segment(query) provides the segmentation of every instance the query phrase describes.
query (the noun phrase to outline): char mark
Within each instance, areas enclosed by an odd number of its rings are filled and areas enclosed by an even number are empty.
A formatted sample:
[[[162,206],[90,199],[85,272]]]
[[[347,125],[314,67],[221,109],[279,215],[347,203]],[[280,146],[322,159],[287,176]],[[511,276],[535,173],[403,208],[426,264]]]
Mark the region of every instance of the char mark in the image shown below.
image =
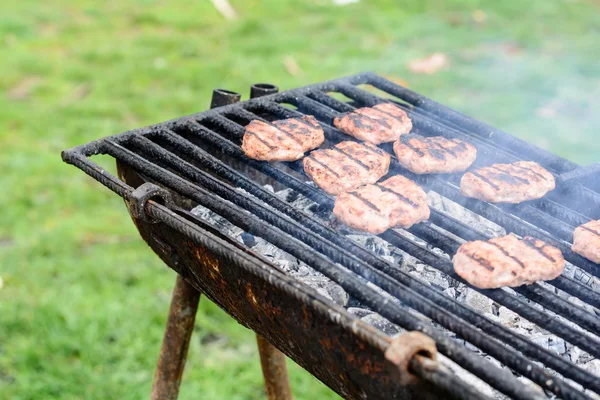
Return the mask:
[[[357,159],[347,152],[335,146],[330,149],[337,151],[341,153],[347,157],[351,160],[358,164],[362,167],[367,170],[370,170],[369,166],[368,166],[359,160]]]
[[[500,172],[501,174],[498,178],[509,182],[516,181],[514,180],[521,182],[525,184],[531,183],[527,180],[518,176],[514,175],[511,174],[510,171],[503,170],[495,166],[491,166],[487,168],[489,168]],[[506,178],[503,177],[506,176]]]
[[[594,234],[598,236],[600,236],[600,232],[590,228],[586,227],[582,225],[582,226],[579,227]]]
[[[397,192],[388,188],[377,183],[375,185],[382,190],[382,191],[391,193],[395,195],[402,201],[410,205],[410,206],[414,208],[418,208],[419,206],[408,198]]]
[[[465,255],[478,263],[483,267],[489,271],[493,272],[495,269],[489,262],[487,259],[477,256],[475,253],[469,254],[465,252]]]
[[[374,145],[373,145],[365,143],[364,144],[360,144],[362,148],[364,148],[373,152],[379,155],[384,156],[387,154],[386,152],[379,148]]]
[[[272,123],[267,121],[266,124],[267,124],[282,132],[284,135],[290,138],[299,144],[302,145],[302,142],[294,135],[288,131],[282,128],[281,126],[277,126]]]
[[[404,144],[420,156],[422,157],[425,156],[425,153],[419,149],[415,147],[410,143],[410,139],[407,136],[409,135],[404,135],[400,137],[404,139],[401,140],[403,141],[400,141]],[[405,136],[406,138],[405,140],[404,138]]]
[[[547,179],[544,175],[540,174],[532,169],[533,168],[527,168],[512,164],[511,163],[511,167],[522,170],[524,171],[533,173],[536,176],[544,180],[548,180]]]
[[[457,158],[457,154],[451,149],[443,146],[439,143],[432,140],[430,140],[431,143],[444,151],[450,154],[455,158]]]
[[[377,111],[381,113],[385,114],[394,119],[402,123],[403,123],[403,121],[401,117],[398,117],[390,113],[377,108],[373,108]],[[379,103],[382,104],[394,104],[392,103]],[[394,106],[396,106],[395,103]],[[400,109],[399,106],[398,108]]]
[[[349,192],[347,193],[359,199],[360,200],[369,207],[373,209],[378,212],[382,212],[381,211],[376,205],[372,203],[368,200],[364,198],[357,193],[353,191],[351,192]]]
[[[317,126],[314,125],[306,119],[302,117],[303,118],[295,118],[295,120],[296,120],[311,128],[315,129],[319,129],[320,127],[317,122]]]
[[[529,247],[534,249],[544,257],[552,262],[557,262],[554,258],[543,251],[544,245],[541,247],[537,247],[535,244],[535,239],[531,238],[523,238],[523,242]]]
[[[253,136],[260,142],[272,150],[277,148],[274,146],[270,144],[263,139],[256,133],[249,130],[246,130],[246,133],[249,134]]]
[[[391,129],[391,127],[385,120],[381,119],[376,119],[368,115],[363,113],[356,110],[353,114],[358,115],[356,116],[364,117],[372,121],[375,125],[374,126],[376,127],[378,123],[382,125],[386,128]],[[378,111],[380,110],[375,110]]]
[[[493,188],[496,190],[500,190],[500,187],[486,177],[474,171],[471,171],[473,172],[469,172],[472,174],[488,184]]]
[[[328,166],[325,164],[316,159],[314,156],[310,155],[306,157],[331,173],[335,176],[339,178],[340,176],[340,175]]]
[[[509,254],[504,248],[497,244],[492,242],[486,242],[489,244],[497,248],[506,256],[510,258],[519,264],[521,268],[525,269],[525,266],[522,261],[515,257]]]

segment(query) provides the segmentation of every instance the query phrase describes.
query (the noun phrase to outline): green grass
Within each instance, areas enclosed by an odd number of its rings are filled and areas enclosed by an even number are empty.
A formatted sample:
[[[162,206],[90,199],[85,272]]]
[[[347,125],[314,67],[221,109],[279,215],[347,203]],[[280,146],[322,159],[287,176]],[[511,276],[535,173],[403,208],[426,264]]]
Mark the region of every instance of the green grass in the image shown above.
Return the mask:
[[[237,21],[225,21],[208,2],[161,1],[11,0],[0,5],[0,278],[0,399],[139,399],[148,395],[175,277],[141,241],[120,200],[85,175],[60,161],[61,150],[96,138],[206,109],[212,88],[219,86],[247,94],[250,83],[265,81],[289,88],[370,69],[406,81],[413,89],[582,164],[599,161],[600,143],[594,135],[600,127],[596,106],[600,91],[598,2],[594,1],[535,1],[524,7],[522,1],[365,1],[337,8],[329,0],[297,1],[231,1],[240,16]],[[202,301],[181,392],[181,399],[263,399],[262,379],[253,335],[208,302]],[[297,367],[291,364],[293,390],[297,399],[336,398],[328,389]],[[410,73],[405,64],[438,50],[447,53],[452,61],[449,69],[429,76]],[[282,61],[293,56],[302,71],[291,76]],[[485,12],[483,23],[472,18],[476,9]]]

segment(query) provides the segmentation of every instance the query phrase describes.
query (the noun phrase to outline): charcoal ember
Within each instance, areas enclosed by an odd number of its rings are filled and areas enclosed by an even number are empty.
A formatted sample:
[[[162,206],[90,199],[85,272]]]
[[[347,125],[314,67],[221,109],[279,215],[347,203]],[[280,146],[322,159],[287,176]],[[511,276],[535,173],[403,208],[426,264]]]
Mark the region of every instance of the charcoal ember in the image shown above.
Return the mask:
[[[451,298],[454,299],[456,299],[457,295],[456,289],[451,287],[446,289],[442,292]]]
[[[577,364],[584,364],[589,362],[595,359],[595,357],[575,346],[573,346],[570,351],[571,356],[571,360]]]
[[[320,294],[341,306],[346,306],[349,300],[349,296],[342,287],[332,281],[323,275],[315,275],[313,276],[306,276],[298,278],[301,282],[317,290]]]
[[[348,237],[360,245],[366,248],[376,254],[380,256],[391,256],[392,254],[391,248],[394,247],[377,236],[372,235],[368,234],[355,233],[353,234],[349,234]]]
[[[236,226],[224,218],[205,207],[199,205],[191,210],[192,214],[210,224],[211,224],[221,232],[243,243],[241,236],[244,232],[242,229]]]
[[[498,318],[500,321],[500,323],[506,327],[514,327],[518,326],[520,320],[521,320],[520,316],[512,311],[505,307],[501,306],[498,310]]]
[[[431,207],[448,214],[457,219],[475,228],[480,232],[492,237],[497,237],[506,235],[506,231],[500,226],[452,201],[432,191],[428,191],[428,202]]]
[[[539,335],[528,338],[529,340],[538,345],[558,355],[562,356],[566,356],[568,350],[566,342],[564,340],[553,335]]]
[[[492,309],[493,301],[481,294],[473,290],[467,290],[463,292],[459,300],[463,302],[480,313],[484,314],[487,313],[492,314]]]
[[[390,336],[394,336],[403,330],[397,326],[378,314],[372,313],[361,318],[361,320],[370,325],[380,330],[386,334]]]
[[[374,314],[372,313],[374,312],[368,309],[356,307],[351,307],[347,309],[348,312],[354,315],[358,318],[360,319],[370,314]]]

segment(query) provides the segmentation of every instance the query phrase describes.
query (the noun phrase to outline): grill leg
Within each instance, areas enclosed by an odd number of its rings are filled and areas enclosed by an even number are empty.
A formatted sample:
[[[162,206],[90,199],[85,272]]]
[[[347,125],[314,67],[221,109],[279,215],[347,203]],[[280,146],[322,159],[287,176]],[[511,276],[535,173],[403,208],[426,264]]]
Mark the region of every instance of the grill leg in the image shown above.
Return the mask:
[[[292,395],[290,387],[286,363],[286,356],[260,336],[256,335],[261,362],[262,370],[265,383],[265,388],[268,400],[292,400]]]
[[[200,297],[200,293],[186,282],[182,277],[178,275],[173,292],[168,319],[155,374],[150,400],[177,400],[182,375],[184,370],[186,358]]]

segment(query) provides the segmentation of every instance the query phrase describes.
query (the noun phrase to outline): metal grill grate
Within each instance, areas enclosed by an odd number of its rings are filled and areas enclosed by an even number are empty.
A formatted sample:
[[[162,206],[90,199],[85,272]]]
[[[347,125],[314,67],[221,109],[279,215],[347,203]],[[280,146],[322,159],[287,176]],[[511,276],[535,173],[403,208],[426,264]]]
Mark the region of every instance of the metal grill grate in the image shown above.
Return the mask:
[[[132,188],[101,170],[87,158],[95,153],[109,154],[154,181],[210,209],[246,231],[261,237],[301,260],[339,284],[350,294],[392,322],[406,329],[423,331],[436,340],[439,351],[501,392],[515,398],[531,398],[538,395],[507,372],[498,368],[455,342],[442,330],[425,323],[403,308],[391,303],[379,292],[365,285],[359,277],[371,282],[410,307],[444,327],[548,391],[567,399],[588,399],[582,391],[532,361],[538,362],[588,389],[600,394],[600,378],[436,290],[326,225],[319,219],[294,208],[242,173],[221,160],[225,156],[262,173],[314,201],[324,210],[332,210],[334,198],[305,183],[300,163],[265,163],[246,158],[239,146],[245,125],[253,119],[272,120],[310,114],[320,120],[329,145],[352,138],[337,131],[332,124],[333,118],[343,112],[389,100],[360,89],[357,85],[369,84],[394,96],[393,100],[409,114],[416,132],[424,136],[440,135],[468,140],[478,148],[478,159],[487,162],[510,162],[522,159],[537,161],[556,175],[559,188],[542,199],[514,206],[496,205],[462,197],[456,176],[419,176],[404,170],[393,157],[389,173],[403,175],[514,233],[534,236],[560,248],[567,261],[590,274],[600,277],[600,266],[570,251],[574,227],[593,218],[600,218],[600,195],[596,191],[599,179],[593,181],[594,168],[586,169],[449,109],[373,74],[362,74],[251,100],[104,139],[64,152],[63,159],[76,165],[125,198],[131,193]],[[532,303],[507,290],[476,290],[542,328],[553,333],[595,357],[600,358],[600,317],[567,301],[540,284],[514,289]],[[488,239],[487,235],[443,212],[432,209],[431,219],[407,231],[452,256],[460,244],[454,235],[465,240]],[[379,236],[384,240],[460,282],[465,282],[455,274],[450,260],[393,229]],[[562,276],[547,283],[600,309],[600,293],[576,280]],[[329,92],[340,92],[352,100],[348,103],[330,97]],[[532,304],[537,303],[562,318],[557,319]],[[245,189],[251,196],[239,191],[235,187]]]

